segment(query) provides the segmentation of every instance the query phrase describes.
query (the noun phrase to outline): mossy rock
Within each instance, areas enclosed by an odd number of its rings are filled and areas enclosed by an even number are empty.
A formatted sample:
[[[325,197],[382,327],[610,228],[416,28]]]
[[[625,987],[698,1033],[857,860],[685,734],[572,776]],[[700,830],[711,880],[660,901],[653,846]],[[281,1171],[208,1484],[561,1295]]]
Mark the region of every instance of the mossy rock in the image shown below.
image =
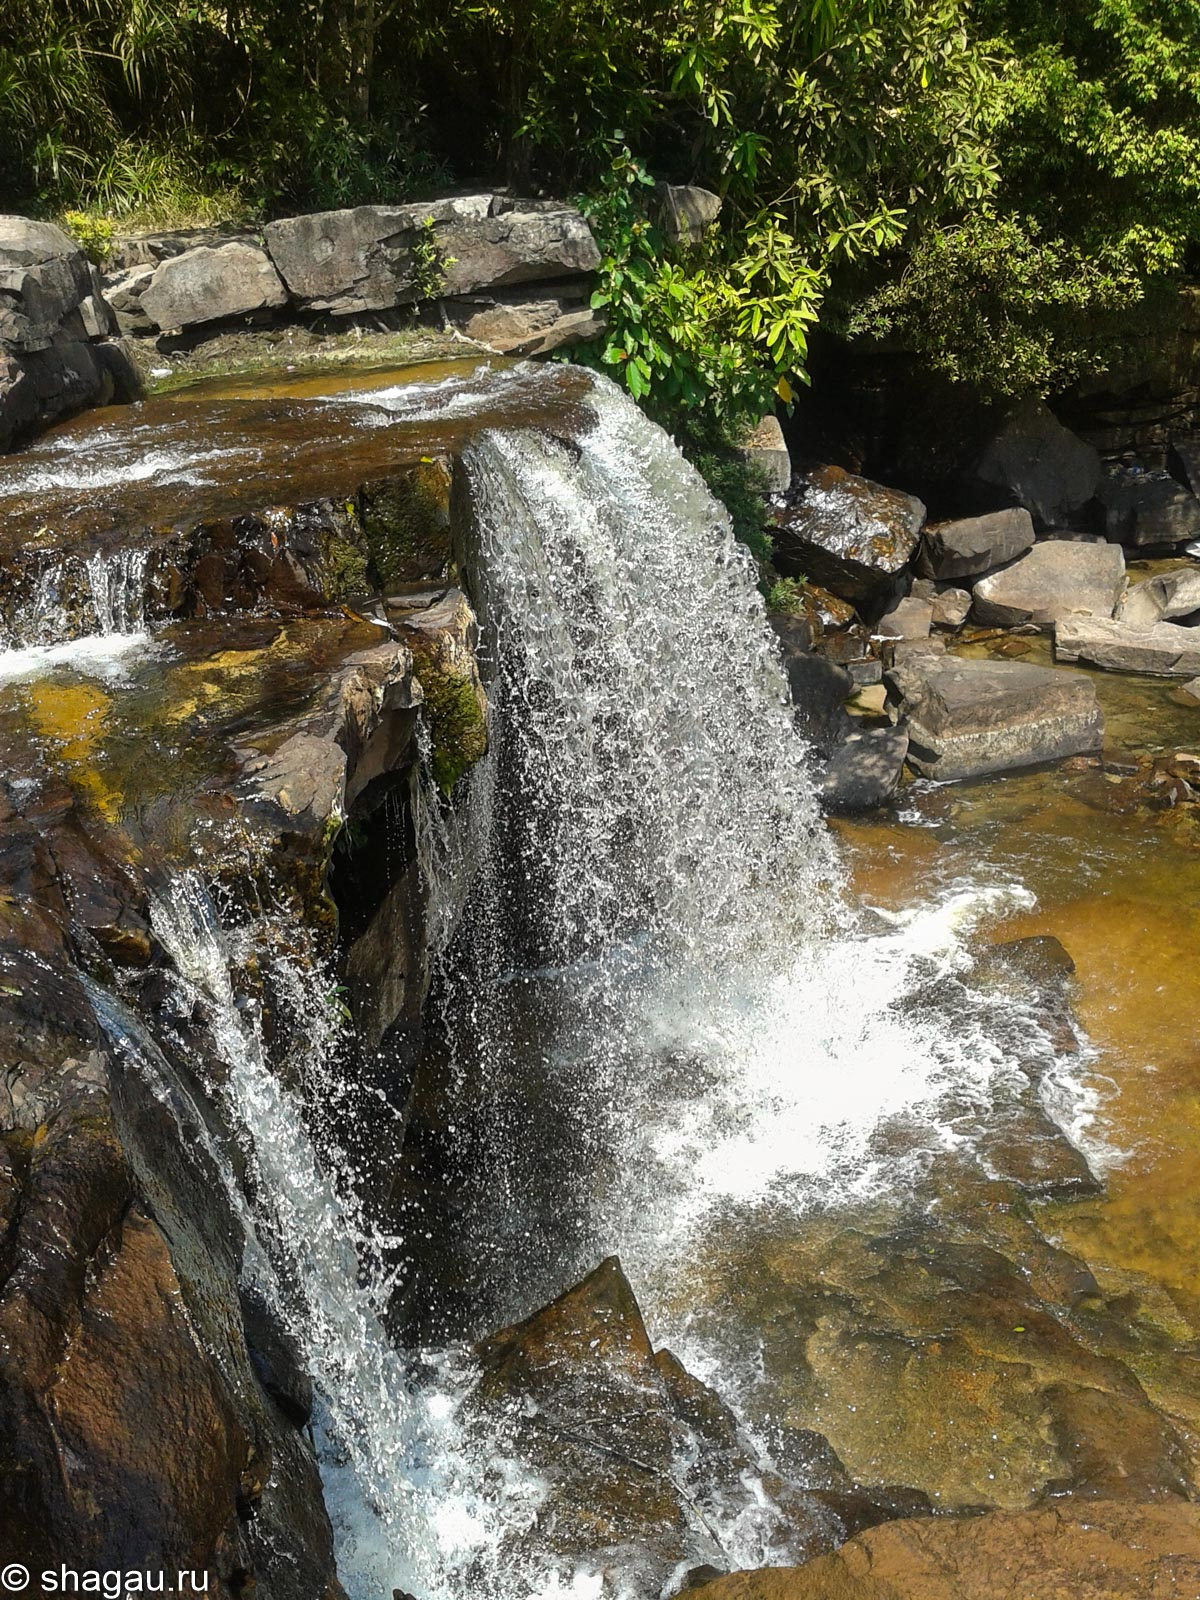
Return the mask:
[[[451,544],[449,505],[451,477],[449,464],[443,457],[422,461],[390,477],[362,485],[359,501],[371,579],[384,592],[404,584],[445,576],[451,562]]]
[[[476,625],[473,613],[461,592],[452,589],[441,602],[418,613],[396,619],[396,629],[412,652],[415,674],[423,690],[431,743],[430,765],[434,779],[445,794],[449,794],[460,777],[487,752],[487,702],[475,659]]]

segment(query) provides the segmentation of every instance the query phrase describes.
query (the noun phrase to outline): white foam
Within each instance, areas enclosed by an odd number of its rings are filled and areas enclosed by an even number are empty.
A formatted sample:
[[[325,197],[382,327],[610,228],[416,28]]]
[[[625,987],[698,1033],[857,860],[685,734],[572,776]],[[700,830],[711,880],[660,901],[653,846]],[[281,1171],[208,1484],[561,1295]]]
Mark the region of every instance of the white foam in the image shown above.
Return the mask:
[[[130,658],[143,656],[152,644],[147,632],[90,635],[52,645],[24,647],[0,651],[0,684],[33,680],[63,669],[115,680],[124,677]]]

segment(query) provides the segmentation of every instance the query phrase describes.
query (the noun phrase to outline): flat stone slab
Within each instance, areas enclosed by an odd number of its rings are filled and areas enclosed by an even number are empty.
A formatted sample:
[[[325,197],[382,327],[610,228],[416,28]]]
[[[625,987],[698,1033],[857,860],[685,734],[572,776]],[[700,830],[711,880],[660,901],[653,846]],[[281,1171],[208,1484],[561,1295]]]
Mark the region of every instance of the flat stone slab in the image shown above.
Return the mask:
[[[908,761],[921,775],[949,782],[1042,763],[1098,748],[1103,740],[1104,720],[1092,682],[1084,676],[1026,663],[967,660],[951,656],[911,657],[891,672],[888,682],[900,696],[910,738]]]
[[[1033,546],[1035,537],[1031,514],[1022,507],[1014,507],[979,516],[931,525],[924,532],[918,566],[923,575],[943,581],[983,575],[1021,556]]]
[[[1200,630],[1165,622],[1146,628],[1139,628],[1125,622],[1097,618],[1067,617],[1057,624],[1055,630],[1055,653],[1058,660],[1083,661],[1110,670],[1173,678],[1191,679],[1200,673]]]
[[[1110,619],[1122,595],[1126,581],[1124,553],[1118,545],[1049,540],[1039,543],[1011,565],[980,580],[973,588],[975,616],[982,625],[1017,626],[1031,623],[1047,633],[1059,619],[1076,612]]]

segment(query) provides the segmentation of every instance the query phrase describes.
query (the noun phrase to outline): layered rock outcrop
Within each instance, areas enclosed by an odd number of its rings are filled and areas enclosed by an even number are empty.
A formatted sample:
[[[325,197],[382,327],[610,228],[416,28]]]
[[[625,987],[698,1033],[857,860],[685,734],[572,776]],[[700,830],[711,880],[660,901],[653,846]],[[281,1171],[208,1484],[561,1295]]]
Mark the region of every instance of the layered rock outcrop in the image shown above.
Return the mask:
[[[135,369],[117,339],[118,326],[101,292],[99,276],[80,248],[55,225],[12,215],[0,215],[0,452],[59,419],[92,405],[131,398],[139,386]]]

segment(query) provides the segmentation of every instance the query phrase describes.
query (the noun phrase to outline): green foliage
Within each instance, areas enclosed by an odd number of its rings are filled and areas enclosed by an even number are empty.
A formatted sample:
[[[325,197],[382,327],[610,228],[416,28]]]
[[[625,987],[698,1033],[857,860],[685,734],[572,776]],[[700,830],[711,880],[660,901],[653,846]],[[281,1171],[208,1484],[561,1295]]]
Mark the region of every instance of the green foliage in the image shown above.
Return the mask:
[[[768,586],[765,598],[768,610],[794,615],[804,611],[807,588],[807,578],[778,578]]]
[[[704,479],[711,492],[723,503],[730,516],[735,536],[746,545],[761,565],[769,562],[773,551],[772,539],[767,525],[764,501],[766,482],[761,470],[749,462],[740,448],[743,432],[734,430],[728,423],[701,412],[690,412],[675,421],[674,435],[683,453]]]
[[[98,266],[102,267],[111,248],[116,227],[111,218],[76,210],[67,210],[60,219],[63,226],[77,241],[90,260]]]
[[[782,376],[803,369],[807,330],[816,317],[819,275],[799,258],[794,242],[772,219],[762,219],[733,243],[715,236],[691,249],[671,253],[647,211],[654,181],[624,146],[619,148],[599,197],[582,201],[604,253],[591,306],[606,313],[608,335],[593,356],[654,413],[669,418],[682,411],[708,408],[728,425],[763,414]]]
[[[906,262],[849,319],[853,330],[900,338],[944,371],[994,393],[1048,392],[1118,359],[1134,322],[1145,327],[1145,307],[1161,299],[1157,292],[1197,265],[1200,230],[1200,7],[1196,0],[1079,0],[1067,7],[1048,7],[1032,0],[982,0],[976,27],[992,36],[987,48],[1001,63],[991,133],[1000,179],[988,208],[927,229]]]

